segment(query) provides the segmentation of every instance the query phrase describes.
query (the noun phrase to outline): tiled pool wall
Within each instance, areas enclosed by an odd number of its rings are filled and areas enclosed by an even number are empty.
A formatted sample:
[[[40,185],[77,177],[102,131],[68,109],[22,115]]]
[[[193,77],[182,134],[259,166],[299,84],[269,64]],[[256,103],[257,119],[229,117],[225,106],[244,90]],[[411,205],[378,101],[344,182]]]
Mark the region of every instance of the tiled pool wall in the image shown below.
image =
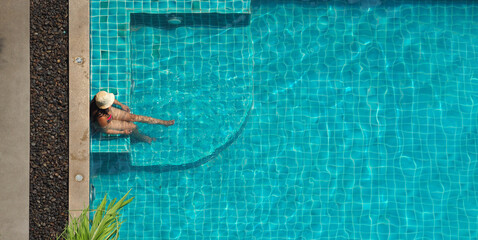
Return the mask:
[[[130,0],[92,0],[90,3],[90,27],[91,31],[90,49],[91,67],[90,72],[91,86],[91,98],[99,91],[104,90],[114,93],[119,101],[128,105],[131,101],[130,97],[131,89],[130,34],[130,14],[135,13],[148,13],[152,14],[167,13],[250,13],[250,0],[234,0],[222,1],[218,0],[204,1],[175,1],[153,0],[136,1]],[[92,134],[90,151],[95,152],[130,152],[129,138],[121,137],[106,137],[106,135],[98,134]]]

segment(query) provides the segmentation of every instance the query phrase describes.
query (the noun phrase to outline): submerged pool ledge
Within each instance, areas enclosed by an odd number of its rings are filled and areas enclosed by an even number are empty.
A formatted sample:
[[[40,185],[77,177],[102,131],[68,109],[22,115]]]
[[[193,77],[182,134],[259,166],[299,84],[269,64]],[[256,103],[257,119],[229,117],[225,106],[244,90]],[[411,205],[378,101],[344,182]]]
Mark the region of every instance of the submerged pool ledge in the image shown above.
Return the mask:
[[[73,0],[69,2],[69,208],[71,216],[79,216],[82,209],[88,206],[89,202],[89,102],[89,18],[89,0]]]

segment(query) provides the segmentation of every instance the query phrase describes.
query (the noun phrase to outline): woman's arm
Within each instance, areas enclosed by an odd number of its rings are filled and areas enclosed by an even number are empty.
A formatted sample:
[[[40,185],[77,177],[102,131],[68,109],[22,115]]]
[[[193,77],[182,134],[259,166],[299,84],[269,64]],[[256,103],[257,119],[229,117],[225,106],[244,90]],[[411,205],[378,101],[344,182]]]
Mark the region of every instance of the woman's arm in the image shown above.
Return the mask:
[[[115,99],[114,103],[112,104],[119,105],[122,109],[123,110],[127,112],[131,112],[130,111],[129,107],[123,104],[117,100]]]

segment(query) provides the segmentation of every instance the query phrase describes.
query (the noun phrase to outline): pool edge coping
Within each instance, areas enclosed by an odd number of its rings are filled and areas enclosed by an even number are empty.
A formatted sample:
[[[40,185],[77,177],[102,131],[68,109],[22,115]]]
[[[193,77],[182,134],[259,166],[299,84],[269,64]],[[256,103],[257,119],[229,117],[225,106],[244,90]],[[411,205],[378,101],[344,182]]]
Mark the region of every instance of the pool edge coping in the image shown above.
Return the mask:
[[[86,208],[89,204],[89,121],[89,78],[90,74],[89,69],[90,62],[89,55],[89,0],[69,0],[69,188],[69,209],[71,216],[75,217],[80,215],[82,209]]]

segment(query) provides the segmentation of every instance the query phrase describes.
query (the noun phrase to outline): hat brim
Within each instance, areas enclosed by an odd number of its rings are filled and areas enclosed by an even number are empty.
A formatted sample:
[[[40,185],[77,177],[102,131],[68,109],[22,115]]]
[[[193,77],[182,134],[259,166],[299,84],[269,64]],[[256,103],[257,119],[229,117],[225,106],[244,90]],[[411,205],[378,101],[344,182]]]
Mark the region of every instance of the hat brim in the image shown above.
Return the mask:
[[[115,98],[113,93],[109,93],[107,96],[107,102],[102,105],[98,106],[98,108],[102,109],[106,109],[113,105]]]

